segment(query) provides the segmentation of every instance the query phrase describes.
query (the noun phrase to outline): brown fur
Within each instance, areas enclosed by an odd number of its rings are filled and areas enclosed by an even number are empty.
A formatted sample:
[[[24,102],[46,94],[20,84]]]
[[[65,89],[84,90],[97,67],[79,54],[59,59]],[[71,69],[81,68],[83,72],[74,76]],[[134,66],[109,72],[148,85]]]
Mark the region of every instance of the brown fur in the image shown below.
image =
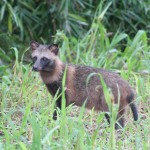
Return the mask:
[[[111,88],[114,99],[114,103],[118,104],[118,89],[119,87],[120,95],[120,104],[119,111],[121,111],[128,103],[126,99],[126,98],[132,91],[132,90],[128,83],[122,79],[116,74],[105,70],[97,69],[90,67],[82,66],[78,66],[68,65],[67,69],[66,86],[66,92],[68,105],[74,102],[77,106],[81,106],[87,99],[87,102],[86,107],[90,109],[94,108],[96,110],[105,111],[109,111],[105,100],[103,91],[101,83],[98,74],[101,74],[103,77],[105,82],[109,89],[110,88]],[[62,65],[64,69],[65,65],[66,64],[62,64],[61,69],[56,69],[52,75],[46,76],[41,75],[43,81],[47,81],[43,83],[50,83],[58,80],[61,74],[62,74]],[[86,86],[87,79],[91,72],[92,73],[94,72],[98,75],[94,75],[91,79],[87,87]]]
[[[74,101],[76,95],[75,86],[74,88],[75,75],[74,77],[75,72],[75,68],[72,66],[68,66],[67,69],[66,84],[66,91],[67,101],[67,105],[68,105],[73,101]]]
[[[73,103],[78,106],[82,106],[86,99],[86,108],[90,109],[94,108],[95,110],[100,111],[108,112],[108,106],[105,99],[102,85],[101,84],[100,77],[98,74],[102,75],[103,78],[106,84],[111,90],[113,95],[111,97],[112,102],[116,104],[120,103],[119,104],[118,116],[119,122],[123,127],[124,125],[124,116],[126,109],[126,108],[129,103],[127,97],[134,93],[132,89],[128,83],[124,80],[117,74],[112,72],[101,69],[91,68],[93,67],[81,66],[72,66],[70,67],[74,70],[72,75],[72,71],[68,70],[67,75],[68,78],[68,76],[71,78],[67,79],[67,82],[73,81],[71,83],[70,93],[74,93],[73,94],[72,98],[67,91],[66,95],[67,93],[67,102],[72,103]],[[87,80],[88,76],[92,73],[95,73],[93,72],[98,73],[91,77],[91,78],[87,86],[86,88]]]
[[[54,96],[58,89],[62,90],[61,89],[62,83],[62,79],[65,68],[67,67],[66,82],[66,92],[65,90],[66,98],[66,104],[68,105],[72,103],[73,103],[78,106],[82,106],[86,100],[86,108],[90,109],[94,108],[95,110],[100,111],[108,112],[108,106],[106,102],[99,74],[100,75],[102,76],[105,83],[112,93],[111,98],[111,102],[117,104],[119,103],[118,119],[121,126],[124,126],[124,116],[126,108],[127,105],[132,102],[131,108],[133,112],[134,119],[137,120],[138,116],[136,107],[134,103],[133,104],[134,97],[134,93],[130,85],[117,74],[113,72],[107,71],[103,69],[100,69],[87,66],[77,66],[68,64],[68,65],[63,63],[59,58],[57,55],[58,49],[56,45],[51,47],[50,48],[44,45],[39,45],[33,41],[32,45],[33,49],[32,57],[36,56],[42,58],[43,56],[53,60],[55,63],[55,67],[51,69],[48,70],[50,71],[43,71],[42,68],[39,72],[41,77],[43,81],[46,85],[51,94]],[[87,84],[87,79],[91,73],[95,73],[90,79],[88,83]],[[57,102],[58,105],[60,109],[61,107],[61,99],[59,98]],[[106,117],[109,122],[109,117],[107,114]],[[55,111],[55,120],[56,118],[57,113]]]

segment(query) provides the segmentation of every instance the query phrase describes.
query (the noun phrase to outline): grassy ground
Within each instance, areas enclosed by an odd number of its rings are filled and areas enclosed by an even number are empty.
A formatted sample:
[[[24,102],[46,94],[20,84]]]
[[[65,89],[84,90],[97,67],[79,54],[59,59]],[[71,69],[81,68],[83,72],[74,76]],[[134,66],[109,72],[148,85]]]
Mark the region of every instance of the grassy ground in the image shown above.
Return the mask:
[[[78,41],[73,38],[68,39],[62,32],[58,31],[55,37],[55,42],[61,41],[60,58],[66,62],[67,60],[75,64],[83,64],[101,68],[101,67],[118,72],[126,80],[133,86],[137,93],[136,102],[139,112],[139,120],[135,123],[129,108],[126,117],[125,128],[117,131],[114,130],[113,123],[110,127],[104,117],[104,113],[95,112],[92,110],[85,110],[84,107],[80,108],[74,106],[70,106],[66,109],[58,110],[60,116],[57,121],[52,121],[52,115],[54,108],[54,103],[56,97],[52,98],[39,78],[37,73],[32,73],[31,66],[25,65],[18,61],[18,51],[14,48],[16,57],[16,61],[10,75],[3,76],[0,85],[0,132],[0,149],[20,149],[24,150],[29,149],[36,150],[40,149],[69,150],[73,149],[77,150],[114,149],[127,149],[125,150],[134,149],[150,149],[150,95],[149,91],[150,83],[149,65],[150,55],[149,46],[147,42],[147,37],[145,31],[139,31],[136,36],[132,39],[125,34],[116,34],[109,38],[109,34],[106,35],[106,31],[100,22],[93,22],[90,30],[82,40]]]
[[[150,93],[149,95],[150,80],[149,75],[143,74],[143,75],[135,73],[129,75],[128,81],[136,86],[134,86],[137,92],[136,102],[139,110],[139,120],[136,122],[133,121],[132,115],[130,109],[128,112],[126,118],[126,124],[125,128],[118,131],[114,131],[108,124],[104,117],[104,113],[97,113],[91,110],[86,110],[83,108],[78,108],[75,106],[69,106],[66,110],[62,110],[62,116],[56,121],[52,121],[53,103],[51,97],[37,75],[30,70],[32,69],[28,66],[23,67],[19,65],[18,68],[14,67],[13,74],[11,79],[5,76],[1,85],[1,96],[0,133],[1,131],[0,140],[0,148],[3,149],[68,149],[75,149],[77,150],[84,149],[149,149],[150,147],[150,125]],[[125,74],[124,70],[122,74]]]

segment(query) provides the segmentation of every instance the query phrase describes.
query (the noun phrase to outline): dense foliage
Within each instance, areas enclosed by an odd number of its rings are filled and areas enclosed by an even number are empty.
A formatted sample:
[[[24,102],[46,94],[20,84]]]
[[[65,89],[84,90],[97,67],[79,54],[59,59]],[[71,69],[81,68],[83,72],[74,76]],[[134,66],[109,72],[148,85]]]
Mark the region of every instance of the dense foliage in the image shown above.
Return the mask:
[[[147,35],[149,36],[150,20],[150,3],[148,0],[143,2],[144,1],[128,0],[127,1],[121,0],[106,1],[92,0],[88,0],[84,1],[80,0],[61,0],[63,1],[47,0],[42,1],[36,0],[28,0],[24,1],[16,0],[2,0],[0,3],[0,24],[1,22],[0,31],[0,54],[1,58],[4,63],[9,62],[13,62],[14,58],[14,52],[10,47],[17,47],[19,50],[19,58],[23,52],[28,45],[30,40],[33,39],[44,42],[49,43],[54,40],[53,36],[56,34],[57,30],[63,31],[66,36],[70,37],[74,37],[74,40],[78,40],[84,38],[86,35],[86,33],[89,33],[92,27],[94,18],[96,14],[100,14],[96,18],[101,22],[105,29],[105,33],[112,39],[116,32],[121,33],[126,33],[130,38],[134,37],[139,29],[145,30]],[[124,51],[127,41],[123,40],[121,43],[121,51]],[[69,44],[72,50],[77,48]]]
[[[139,29],[145,29],[149,34],[150,22],[150,1],[145,1],[129,0],[125,1],[123,0],[103,1],[99,2],[98,0],[94,1],[95,0],[84,0],[86,1],[78,0],[64,0],[60,1],[50,0],[39,1],[29,0],[24,1],[16,0],[2,0],[0,3],[0,14],[1,27],[0,32],[3,33],[3,32],[8,33],[12,35],[17,35],[22,40],[26,39],[27,40],[31,39],[31,38],[35,39],[39,39],[41,38],[45,40],[48,39],[50,40],[50,37],[55,34],[58,29],[62,30],[68,35],[72,35],[78,37],[83,37],[84,35],[90,27],[92,20],[93,22],[94,15],[97,10],[97,6],[100,5],[101,9],[103,9],[110,4],[110,6],[106,12],[106,14],[103,20],[104,25],[106,25],[108,32],[115,32],[119,29],[122,32],[126,32],[130,35],[135,35]]]
[[[150,47],[149,43],[150,13],[150,4],[149,0],[141,1],[143,0],[100,0],[44,0],[28,0],[24,1],[18,0],[1,0],[0,3],[0,92],[0,149],[21,149],[25,150],[30,149],[69,149],[94,149],[149,149],[149,142],[150,132],[149,128],[150,120],[150,96],[149,92],[150,82]],[[62,61],[108,69],[117,72],[133,86],[137,94],[136,101],[139,111],[139,121],[134,123],[130,113],[128,112],[126,118],[126,127],[117,132],[114,129],[115,118],[111,118],[111,126],[109,126],[104,118],[104,113],[96,113],[93,111],[85,111],[84,107],[79,109],[70,105],[67,109],[57,110],[60,115],[57,121],[52,120],[52,115],[57,95],[52,100],[36,73],[33,73],[30,64],[30,56],[29,43],[32,38],[41,43],[58,43],[60,48],[59,55]],[[116,105],[112,107],[112,113],[115,113]],[[105,88],[107,95],[110,98],[109,92]],[[64,96],[61,101],[66,102]]]

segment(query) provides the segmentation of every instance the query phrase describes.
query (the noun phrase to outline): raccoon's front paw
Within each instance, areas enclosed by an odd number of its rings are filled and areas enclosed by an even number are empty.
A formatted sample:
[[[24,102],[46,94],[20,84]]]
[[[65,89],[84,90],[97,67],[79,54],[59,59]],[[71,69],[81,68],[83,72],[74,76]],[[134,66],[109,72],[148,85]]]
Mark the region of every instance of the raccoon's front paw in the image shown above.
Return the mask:
[[[53,120],[57,120],[57,111],[55,110],[53,114]]]

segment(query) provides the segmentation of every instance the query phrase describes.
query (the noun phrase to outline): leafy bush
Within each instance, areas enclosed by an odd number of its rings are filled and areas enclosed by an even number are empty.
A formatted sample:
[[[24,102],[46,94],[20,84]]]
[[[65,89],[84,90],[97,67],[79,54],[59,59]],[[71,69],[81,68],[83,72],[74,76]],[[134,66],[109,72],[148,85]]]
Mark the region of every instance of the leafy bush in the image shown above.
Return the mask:
[[[131,36],[132,35],[134,37],[138,30],[145,30],[148,34],[149,37],[150,35],[150,1],[148,0],[143,1],[141,0],[113,0],[112,3],[111,7],[108,10],[105,17],[104,24],[105,24],[109,31],[116,32],[119,28],[119,31],[127,33]]]
[[[138,3],[120,1],[120,3],[117,1],[109,2],[101,1],[100,3],[97,1],[92,2],[92,1],[87,2],[77,1],[69,2],[71,1],[62,1],[60,6],[60,2],[56,1],[43,1],[45,2],[28,1],[24,2],[15,0],[17,1],[1,1],[0,3],[4,5],[1,8],[1,19],[2,23],[4,24],[8,21],[8,26],[5,26],[5,30],[7,31],[7,27],[12,34],[12,35],[5,33],[0,34],[0,55],[3,62],[9,64],[15,59],[14,52],[10,47],[16,47],[19,51],[19,55],[21,58],[21,55],[27,46],[26,42],[20,40],[16,34],[20,33],[20,37],[28,39],[28,44],[31,37],[39,40],[39,39],[45,43],[50,40],[45,37],[57,32],[53,39],[51,37],[51,41],[62,44],[61,53],[61,57],[63,57],[65,53],[67,57],[61,58],[68,61],[73,62],[73,56],[77,55],[76,59],[76,63],[94,63],[88,65],[93,65],[98,62],[100,68],[101,67],[118,69],[125,68],[129,68],[127,58],[131,58],[132,65],[130,65],[130,69],[140,70],[144,67],[148,59],[144,61],[144,66],[142,65],[140,60],[148,54],[147,41],[147,37],[146,33],[142,30],[135,34],[135,38],[130,36],[130,34],[122,33],[118,32],[115,34],[107,31],[118,30],[118,24],[116,24],[117,20],[110,20],[113,14],[113,10],[121,12],[118,15],[119,16],[123,12],[127,15],[127,11],[123,9],[129,7]],[[127,24],[125,19],[119,17],[121,23]],[[130,31],[130,25],[128,29],[126,26],[121,26],[123,31],[125,28]],[[83,35],[82,40],[78,41],[79,38],[77,37],[80,33],[82,37]],[[8,68],[5,65],[1,72],[5,73],[4,69]],[[56,31],[57,28],[63,29],[63,31]],[[50,7],[50,11],[48,14],[44,9],[48,10]],[[90,25],[87,29],[83,26],[90,24]],[[68,39],[68,34],[77,35],[74,37],[70,35]],[[96,10],[94,6],[99,3]],[[94,15],[91,16],[90,13],[92,13],[96,11]],[[51,19],[47,19],[49,15],[51,16]],[[83,9],[88,10],[82,13]],[[4,25],[3,25],[1,30],[4,30]],[[69,26],[65,25],[67,21]],[[96,59],[94,57],[96,56],[100,56]],[[140,53],[136,53],[136,51],[140,51]],[[86,60],[80,60],[84,58],[84,56]],[[12,18],[9,21],[9,16]],[[69,17],[74,17],[74,20]],[[54,26],[51,29],[50,25]],[[55,25],[55,30],[52,29]],[[89,18],[88,23],[86,20]],[[54,5],[50,5],[51,2]],[[113,16],[117,18],[117,15]],[[28,29],[31,29],[30,33]],[[83,17],[85,19],[80,19]],[[105,23],[107,24],[105,28]],[[4,15],[6,19],[4,19]],[[32,18],[31,20],[29,16]],[[84,33],[87,31],[85,35]],[[92,61],[88,60],[92,59]],[[65,20],[66,15],[66,22]],[[87,11],[91,12],[89,13]]]
[[[0,17],[1,27],[0,32],[8,32],[14,35],[19,35],[22,41],[24,38],[27,42],[31,39],[46,39],[47,41],[51,41],[51,36],[55,34],[58,29],[63,30],[68,37],[68,35],[72,36],[72,35],[79,38],[83,38],[85,34],[90,27],[94,17],[96,11],[100,4],[101,6],[101,10],[105,8],[111,1],[111,5],[107,11],[103,21],[103,23],[109,32],[115,32],[119,29],[120,32],[126,32],[127,34],[135,36],[136,32],[140,29],[146,30],[149,36],[150,20],[150,3],[148,0],[143,2],[144,1],[130,0],[125,1],[123,0],[113,0],[108,1],[88,0],[83,1],[81,0],[64,0],[60,1],[50,0],[39,1],[29,0],[24,1],[16,0],[2,0],[0,3]]]
[[[51,35],[55,34],[55,33],[58,28],[63,30],[67,33],[71,35],[72,34],[77,36],[82,35],[82,30],[85,31],[84,26],[87,26],[88,24],[84,16],[89,16],[91,15],[90,11],[91,5],[87,2],[89,1],[85,2],[74,0],[75,1],[67,0],[68,1],[62,0],[61,2],[57,1],[49,1],[45,0],[41,2],[39,1],[30,0],[24,1],[17,0],[11,1],[6,1],[4,0],[0,2],[1,7],[0,11],[1,13],[0,20],[3,24],[1,31],[1,32],[5,31],[9,31],[9,33],[15,34],[19,33],[22,40],[25,38],[30,38],[39,39],[40,37],[45,38],[50,38]]]

